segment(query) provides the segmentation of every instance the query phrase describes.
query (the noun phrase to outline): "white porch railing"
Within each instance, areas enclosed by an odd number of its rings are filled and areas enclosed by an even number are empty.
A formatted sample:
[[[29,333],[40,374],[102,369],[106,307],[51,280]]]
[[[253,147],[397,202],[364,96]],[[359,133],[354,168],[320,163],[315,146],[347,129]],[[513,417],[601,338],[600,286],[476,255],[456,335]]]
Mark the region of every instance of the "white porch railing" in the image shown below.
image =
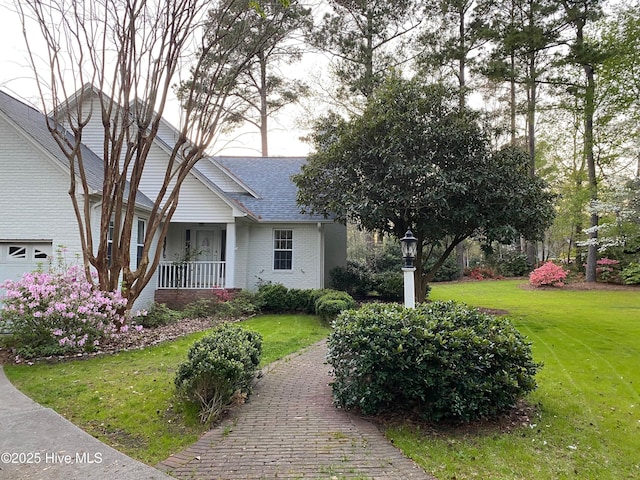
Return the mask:
[[[222,261],[194,261],[190,262],[179,263],[169,262],[160,262],[158,269],[158,278],[157,289],[173,289],[177,288],[192,289],[220,289],[225,288],[225,272],[226,262]]]

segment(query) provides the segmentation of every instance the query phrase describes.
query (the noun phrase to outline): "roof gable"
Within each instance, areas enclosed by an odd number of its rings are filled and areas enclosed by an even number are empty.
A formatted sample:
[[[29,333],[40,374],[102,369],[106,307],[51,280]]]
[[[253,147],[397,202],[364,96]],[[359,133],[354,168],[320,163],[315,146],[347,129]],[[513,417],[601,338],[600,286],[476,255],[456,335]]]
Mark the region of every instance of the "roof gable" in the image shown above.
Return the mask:
[[[224,193],[234,200],[259,221],[272,222],[308,222],[331,221],[320,215],[303,214],[297,203],[297,187],[293,182],[291,177],[299,173],[306,162],[306,158],[302,157],[220,157],[212,159],[227,170],[256,194],[232,192]]]
[[[31,140],[45,152],[47,156],[68,172],[68,160],[52,136],[47,126],[47,120],[44,114],[9,95],[4,92],[0,91],[0,111]],[[101,192],[103,183],[103,160],[82,143],[81,150],[88,186],[97,193]],[[141,193],[137,191],[136,204],[150,209],[154,203]],[[125,199],[128,195],[128,184],[125,193]],[[74,138],[68,133],[70,139]]]

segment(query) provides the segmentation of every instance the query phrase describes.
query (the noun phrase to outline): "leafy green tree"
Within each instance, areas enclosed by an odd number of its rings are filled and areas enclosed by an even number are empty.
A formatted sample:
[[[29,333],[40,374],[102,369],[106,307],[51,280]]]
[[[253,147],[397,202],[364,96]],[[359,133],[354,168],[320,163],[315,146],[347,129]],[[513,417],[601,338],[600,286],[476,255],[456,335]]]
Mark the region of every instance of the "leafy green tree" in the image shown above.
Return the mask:
[[[392,75],[370,99],[362,115],[347,121],[334,115],[320,120],[313,137],[317,152],[311,155],[301,174],[293,178],[299,188],[298,201],[304,210],[327,215],[334,214],[342,222],[353,220],[368,230],[384,232],[400,239],[410,227],[419,242],[416,275],[417,300],[424,300],[429,282],[456,246],[469,236],[478,236],[488,244],[494,241],[511,242],[521,234],[533,239],[540,238],[553,219],[552,198],[542,181],[527,175],[528,154],[512,147],[492,153],[474,112],[459,106],[457,92],[440,85],[426,85],[418,80],[406,80]],[[427,261],[436,251],[440,252],[433,263]],[[432,265],[428,272],[423,272],[422,264]]]
[[[486,41],[480,34],[484,27],[483,13],[484,7],[476,11],[477,3],[473,0],[447,0],[425,5],[425,10],[429,19],[419,39],[422,50],[418,57],[421,73],[428,75],[435,69],[442,70],[442,80],[447,82],[451,77],[458,90],[458,101],[461,108],[466,106],[469,90],[467,78],[467,71],[473,62],[472,52],[477,49]],[[456,256],[458,267],[458,276],[462,278],[465,266],[463,245],[459,244],[456,250]]]
[[[598,98],[600,114],[598,123],[606,125],[606,135],[600,135],[600,140],[604,137],[607,141],[607,146],[599,150],[610,152],[617,152],[630,163],[635,163],[636,176],[640,176],[640,118],[640,77],[637,73],[640,69],[640,5],[621,5],[611,17],[604,21],[601,36],[602,49],[608,53],[598,71]]]
[[[600,219],[598,227],[598,248],[600,252],[606,252],[608,257],[626,261],[637,260],[640,249],[640,179],[612,178],[608,189],[601,188],[601,200],[592,204],[590,208],[596,211]]]

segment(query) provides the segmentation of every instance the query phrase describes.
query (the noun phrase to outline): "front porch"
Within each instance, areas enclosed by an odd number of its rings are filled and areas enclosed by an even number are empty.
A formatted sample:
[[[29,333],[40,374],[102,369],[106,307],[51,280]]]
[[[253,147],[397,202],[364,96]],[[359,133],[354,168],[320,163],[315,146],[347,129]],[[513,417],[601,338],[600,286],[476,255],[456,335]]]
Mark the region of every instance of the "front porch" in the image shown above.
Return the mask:
[[[168,262],[160,262],[158,268],[157,289],[222,289],[226,288],[226,261],[202,261]]]

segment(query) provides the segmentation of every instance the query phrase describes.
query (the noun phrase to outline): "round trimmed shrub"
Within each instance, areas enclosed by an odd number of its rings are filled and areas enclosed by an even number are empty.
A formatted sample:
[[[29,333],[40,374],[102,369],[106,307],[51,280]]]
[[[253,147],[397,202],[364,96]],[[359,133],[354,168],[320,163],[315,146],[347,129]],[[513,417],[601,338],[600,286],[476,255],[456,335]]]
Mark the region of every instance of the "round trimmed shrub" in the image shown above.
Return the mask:
[[[556,286],[560,287],[564,286],[564,282],[568,274],[568,271],[550,261],[548,261],[533,271],[529,275],[529,281],[531,285],[535,287],[548,286]]]
[[[539,367],[533,360],[529,344],[508,320],[492,316],[455,302],[435,302],[408,309],[396,304],[368,304],[359,309],[343,312],[334,322],[334,327],[328,341],[328,361],[332,366],[335,379],[332,384],[334,403],[346,409],[354,409],[366,414],[375,414],[386,411],[417,412],[426,419],[464,421],[494,417],[512,408],[519,397],[535,389],[536,385],[534,377]]]
[[[311,301],[312,303],[311,294],[312,290],[308,289],[297,289],[293,288],[288,290],[287,295],[288,297],[287,302],[288,306],[288,310],[292,311],[309,312]]]
[[[226,406],[230,404],[236,395],[249,395],[251,388],[251,384],[259,364],[262,351],[262,338],[259,333],[243,329],[238,325],[226,323],[219,326],[209,334],[193,343],[188,352],[187,360],[178,367],[174,381],[178,395],[188,400],[199,404],[201,420],[206,423],[218,417]]]
[[[356,307],[356,302],[348,293],[340,291],[328,290],[324,290],[324,293],[318,297],[315,303],[315,313],[326,321],[332,321],[341,311],[352,309]]]

